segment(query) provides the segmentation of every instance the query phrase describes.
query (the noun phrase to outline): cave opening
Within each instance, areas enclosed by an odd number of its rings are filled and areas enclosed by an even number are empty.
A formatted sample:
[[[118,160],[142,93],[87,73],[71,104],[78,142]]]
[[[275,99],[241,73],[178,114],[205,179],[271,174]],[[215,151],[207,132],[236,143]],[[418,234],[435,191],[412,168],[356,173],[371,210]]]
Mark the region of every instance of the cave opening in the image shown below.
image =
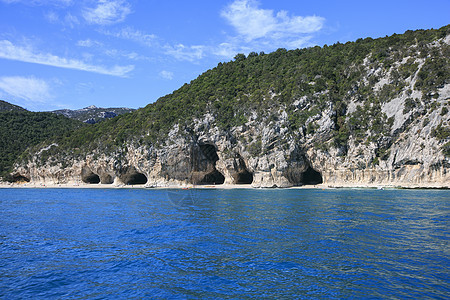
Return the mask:
[[[223,174],[217,170],[215,168],[212,172],[205,174],[203,178],[200,182],[199,184],[214,184],[214,185],[218,184],[222,184],[225,182],[225,178]]]
[[[198,156],[196,155],[193,156],[193,169],[191,173],[190,181],[194,184],[204,185],[207,184],[217,185],[218,184],[223,184],[225,181],[225,176],[221,172],[216,169],[216,163],[219,159],[215,145],[210,143],[203,143],[198,145],[200,151]]]
[[[234,161],[234,166],[237,171],[233,176],[234,182],[234,184],[252,184],[253,182],[253,173],[249,172],[246,166],[246,164],[243,158],[238,154],[237,155],[238,159]]]
[[[302,173],[302,184],[305,185],[314,185],[323,183],[323,179],[321,173],[315,170],[311,167],[308,167],[306,171]]]
[[[235,184],[251,184],[253,181],[253,174],[247,170],[245,169],[236,174],[234,177]]]
[[[146,184],[148,180],[146,176],[144,174],[140,173],[134,173],[130,175],[129,176],[125,183],[128,185],[139,185]]]
[[[83,178],[83,182],[90,184],[96,184],[100,183],[100,178],[97,174],[93,173]]]
[[[30,179],[27,177],[23,176],[19,174],[17,174],[12,176],[10,182],[20,183],[21,182],[30,182]]]
[[[199,145],[201,151],[208,161],[210,161],[214,163],[219,160],[219,159],[215,146],[210,144],[202,144],[204,145]]]

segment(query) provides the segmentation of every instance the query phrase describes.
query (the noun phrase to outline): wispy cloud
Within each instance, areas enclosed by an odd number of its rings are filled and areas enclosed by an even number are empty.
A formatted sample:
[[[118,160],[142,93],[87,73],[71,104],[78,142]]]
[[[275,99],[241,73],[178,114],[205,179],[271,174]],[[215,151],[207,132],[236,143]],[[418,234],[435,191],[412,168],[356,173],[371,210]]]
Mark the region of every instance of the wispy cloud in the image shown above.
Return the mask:
[[[159,75],[161,77],[165,79],[171,80],[175,77],[172,76],[174,76],[173,72],[168,71],[164,70],[160,72]]]
[[[192,62],[198,60],[199,60],[204,57],[205,48],[207,47],[201,45],[187,46],[186,46],[182,44],[179,44],[174,46],[167,45],[164,47],[165,51],[165,53],[179,60],[189,61]]]
[[[84,47],[89,48],[96,46],[103,46],[103,43],[91,39],[88,39],[84,40],[79,40],[76,45],[80,47]]]
[[[222,44],[221,50],[216,53],[228,53],[231,48],[236,48],[243,45],[253,49],[258,48],[273,47],[277,48],[282,47],[300,47],[305,45],[311,38],[311,34],[318,32],[324,25],[325,19],[318,16],[290,16],[287,11],[280,11],[276,13],[272,10],[268,9],[263,9],[259,7],[259,2],[255,0],[236,0],[222,10],[221,15],[237,32],[237,36],[230,38],[230,41]]]
[[[45,80],[32,77],[10,76],[12,77],[0,77],[0,89],[2,90],[10,96],[25,100],[29,102],[37,102],[44,103],[52,99],[51,90],[49,84]]]
[[[117,23],[123,22],[131,12],[130,4],[123,0],[99,0],[96,6],[92,8],[86,8],[83,13],[83,16],[88,23],[92,24],[105,25],[109,25]]]
[[[157,36],[153,34],[149,34],[139,30],[137,30],[129,26],[128,26],[118,31],[114,31],[101,30],[100,32],[103,34],[117,38],[123,39],[131,41],[150,47],[155,45],[157,40]]]
[[[319,31],[322,27],[324,22],[324,18],[316,16],[289,16],[287,11],[281,11],[275,14],[273,10],[258,8],[259,2],[252,0],[236,0],[222,11],[221,15],[233,26],[238,33],[248,41],[254,40],[260,38],[271,38],[276,39],[294,36],[300,34],[311,33]]]
[[[119,59],[124,58],[129,60],[138,61],[151,61],[151,58],[141,55],[136,52],[130,52],[121,50],[113,49],[106,49],[108,50],[103,50],[103,53],[109,57],[116,59]]]
[[[133,65],[123,66],[116,66],[108,67],[89,64],[77,59],[70,59],[61,57],[48,53],[37,53],[30,47],[17,46],[8,40],[0,40],[0,58],[25,62],[45,65],[62,68],[78,70],[113,76],[124,77],[135,68]]]

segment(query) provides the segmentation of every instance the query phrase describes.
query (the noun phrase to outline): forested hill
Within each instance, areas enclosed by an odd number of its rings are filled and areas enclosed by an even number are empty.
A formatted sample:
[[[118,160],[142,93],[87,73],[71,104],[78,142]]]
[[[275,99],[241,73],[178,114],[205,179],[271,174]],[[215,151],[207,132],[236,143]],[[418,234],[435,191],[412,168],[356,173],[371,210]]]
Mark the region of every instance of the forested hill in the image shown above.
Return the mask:
[[[3,111],[25,111],[27,110],[21,107],[7,102],[2,100],[0,100],[0,112]]]
[[[93,127],[87,127],[64,139],[60,144],[69,146],[95,148],[99,143],[103,146],[116,146],[135,136],[148,143],[158,143],[164,140],[170,129],[176,124],[190,128],[195,118],[201,118],[206,113],[212,114],[219,128],[227,129],[245,124],[255,112],[258,121],[265,122],[276,119],[281,107],[286,110],[289,120],[289,128],[294,131],[305,126],[306,120],[331,105],[335,112],[336,126],[333,133],[334,143],[345,144],[350,135],[363,136],[365,130],[371,127],[381,134],[380,122],[386,121],[381,112],[381,105],[400,95],[413,74],[418,73],[413,86],[414,90],[421,92],[426,103],[430,103],[430,99],[437,98],[436,90],[450,81],[450,47],[444,43],[438,47],[430,47],[431,42],[447,37],[450,32],[450,25],[436,30],[419,30],[377,39],[368,38],[342,44],[293,50],[280,49],[269,54],[251,52],[248,56],[239,53],[230,63],[220,63],[216,68],[209,70],[181,88],[132,114],[127,114]],[[362,104],[361,109],[347,116],[349,102],[355,97]],[[404,111],[421,105],[419,99],[408,98]],[[293,104],[307,96],[306,109]],[[381,84],[380,80],[388,75],[389,84]],[[359,120],[366,120],[360,124],[353,124]],[[316,125],[311,122],[310,131]],[[432,109],[427,104],[425,110]]]
[[[99,175],[102,182],[117,180],[124,183],[138,171],[156,182],[214,182],[224,177],[226,182],[239,182],[241,177],[260,186],[283,186],[303,184],[302,178],[310,174],[309,167],[321,173],[324,182],[368,181],[393,179],[404,182],[447,181],[447,169],[450,164],[450,128],[449,124],[450,74],[450,25],[438,29],[410,31],[378,39],[366,38],[351,42],[293,50],[280,49],[270,54],[252,52],[247,55],[239,54],[232,60],[205,72],[196,79],[141,109],[61,136],[47,143],[56,145],[43,151],[41,146],[23,156],[17,170],[26,176],[41,179],[46,176],[54,176],[56,181],[75,180],[82,174]],[[49,166],[67,166],[70,161],[73,167],[61,167],[59,175],[42,175],[41,170]]]
[[[70,133],[74,130],[81,127],[83,123],[78,121],[66,118],[66,117],[47,112],[30,112],[20,107],[2,101],[1,106],[6,108],[11,107],[14,109],[0,110],[0,177],[6,175],[11,169],[13,163],[21,153],[30,146],[34,146],[43,141],[52,137],[66,135]]]

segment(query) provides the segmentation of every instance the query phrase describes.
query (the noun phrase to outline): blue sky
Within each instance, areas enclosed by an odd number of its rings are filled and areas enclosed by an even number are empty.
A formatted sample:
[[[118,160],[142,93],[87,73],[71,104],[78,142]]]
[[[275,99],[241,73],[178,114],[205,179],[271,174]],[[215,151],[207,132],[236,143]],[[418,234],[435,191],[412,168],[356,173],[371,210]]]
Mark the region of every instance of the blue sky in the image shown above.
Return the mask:
[[[19,105],[35,112],[63,108],[79,109],[91,105],[103,107],[142,107],[173,91],[219,63],[229,61],[238,53],[248,53],[252,51],[269,53],[279,48],[291,49],[350,41],[367,37],[376,38],[408,30],[438,28],[448,24],[450,19],[450,0],[407,1],[399,0],[360,1],[238,0],[222,1],[200,0],[183,1],[125,0],[0,0],[0,99]]]

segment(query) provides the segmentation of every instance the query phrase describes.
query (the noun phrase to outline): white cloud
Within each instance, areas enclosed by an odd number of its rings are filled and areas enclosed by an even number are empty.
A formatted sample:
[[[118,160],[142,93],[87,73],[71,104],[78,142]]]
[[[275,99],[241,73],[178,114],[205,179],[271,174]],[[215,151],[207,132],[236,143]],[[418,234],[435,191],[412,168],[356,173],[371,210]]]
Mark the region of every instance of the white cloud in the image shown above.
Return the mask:
[[[31,102],[37,102],[44,103],[48,101],[53,98],[51,94],[50,87],[48,83],[44,80],[32,77],[27,77],[14,76],[10,77],[0,77],[0,89],[12,96],[21,99]]]
[[[101,42],[92,40],[91,39],[87,39],[85,40],[79,40],[76,45],[82,47],[90,48],[96,46],[102,46],[103,44]]]
[[[259,8],[259,2],[252,0],[236,0],[229,5],[221,12],[221,16],[229,22],[239,35],[222,45],[231,44],[228,49],[235,48],[246,44],[251,48],[275,48],[296,46],[301,47],[311,39],[311,34],[319,31],[323,26],[325,19],[318,16],[289,16],[288,12],[282,11],[276,13],[272,10]]]
[[[59,22],[59,17],[57,13],[53,11],[51,11],[45,14],[45,18],[51,23],[55,23]]]
[[[144,32],[134,29],[131,27],[126,27],[116,32],[105,31],[101,31],[103,34],[114,37],[123,39],[128,40],[142,44],[146,46],[152,46],[154,45],[157,38],[157,36],[153,34],[144,33]]]
[[[72,13],[67,13],[64,18],[64,24],[69,27],[74,28],[76,24],[77,25],[81,23],[80,22],[77,17],[71,14]]]
[[[83,11],[83,16],[88,23],[92,24],[105,25],[109,25],[121,22],[125,20],[127,16],[131,13],[131,9],[129,3],[123,0],[99,0],[96,7],[92,8],[88,8]]]
[[[122,66],[116,66],[108,67],[89,64],[79,60],[60,57],[49,53],[37,53],[29,47],[24,47],[15,45],[7,40],[0,40],[0,58],[25,62],[46,65],[55,67],[71,69],[84,71],[107,75],[122,77],[126,77],[128,73],[134,69],[134,65]]]
[[[174,57],[179,60],[183,60],[192,62],[200,59],[203,58],[204,54],[205,46],[198,45],[190,46],[186,46],[182,44],[179,44],[175,46],[170,46],[168,45],[164,47],[166,51],[166,54],[170,55]]]
[[[75,16],[70,13],[67,13],[64,17],[60,18],[59,14],[54,11],[48,11],[44,16],[46,20],[50,23],[54,24],[58,24],[69,27],[73,29],[75,26],[80,24],[79,18]]]
[[[233,57],[238,51],[234,45],[230,43],[222,43],[214,50],[214,54],[219,56],[226,57]]]
[[[174,75],[173,72],[168,71],[164,70],[159,73],[160,77],[164,78],[165,79],[172,80]]]
[[[106,49],[108,50],[104,50],[104,54],[115,59],[119,58],[125,58],[129,60],[139,61],[140,60],[150,61],[151,59],[145,56],[139,54],[135,52],[130,52],[114,49]]]

